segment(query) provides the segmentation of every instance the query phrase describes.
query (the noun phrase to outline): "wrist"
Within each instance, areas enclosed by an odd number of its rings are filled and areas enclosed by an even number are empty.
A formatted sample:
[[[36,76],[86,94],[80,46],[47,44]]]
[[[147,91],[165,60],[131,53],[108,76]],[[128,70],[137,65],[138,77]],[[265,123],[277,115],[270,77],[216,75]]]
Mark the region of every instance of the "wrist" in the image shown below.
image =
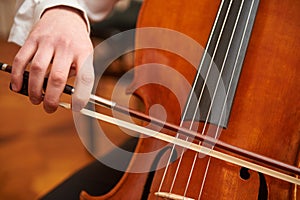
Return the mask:
[[[34,17],[33,24],[34,24],[47,12],[54,9],[60,9],[72,12],[75,12],[84,19],[85,23],[87,27],[88,33],[90,32],[90,26],[89,22],[85,9],[80,5],[79,1],[75,0],[42,0],[44,1],[39,0],[34,9]]]
[[[41,14],[41,18],[46,14],[52,12],[62,12],[75,15],[81,18],[82,20],[85,24],[87,28],[87,31],[89,31],[89,26],[88,24],[89,22],[85,20],[84,12],[76,8],[74,8],[69,6],[61,5],[57,5],[59,6],[50,7],[44,10],[45,11]]]

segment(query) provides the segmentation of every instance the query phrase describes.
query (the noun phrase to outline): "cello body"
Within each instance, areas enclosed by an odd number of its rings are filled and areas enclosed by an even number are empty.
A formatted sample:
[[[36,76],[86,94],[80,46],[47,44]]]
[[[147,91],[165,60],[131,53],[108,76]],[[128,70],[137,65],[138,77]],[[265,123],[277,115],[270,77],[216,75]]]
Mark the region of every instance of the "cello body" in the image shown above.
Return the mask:
[[[299,147],[300,143],[300,82],[299,76],[300,54],[299,50],[300,40],[300,12],[300,2],[291,0],[281,1],[273,1],[261,0],[250,39],[230,114],[228,126],[222,130],[219,140],[230,144],[295,166],[300,167]],[[93,197],[84,192],[80,195],[82,199],[164,199],[154,194],[159,190],[168,192],[172,186],[172,193],[188,197],[194,199],[198,199],[201,186],[204,181],[200,199],[299,199],[299,186],[252,171],[247,171],[245,175],[241,167],[206,156],[199,157],[193,167],[194,151],[185,150],[183,160],[176,159],[169,165],[166,175],[164,167],[151,171],[154,162],[158,159],[158,163],[165,163],[170,153],[169,149],[158,158],[154,156],[142,161],[134,156],[128,168],[140,165],[148,167],[150,172],[136,173],[127,171],[113,190],[103,196]],[[145,70],[139,70],[140,66],[151,63],[158,63],[162,65],[170,66],[179,73],[183,75],[188,82],[192,84],[197,70],[183,58],[162,50],[152,49],[140,49],[135,54],[135,70],[134,79],[129,89],[144,101],[146,113],[159,118],[161,115],[159,110],[151,109],[155,105],[162,105],[167,113],[165,121],[179,125],[181,120],[182,110],[177,98],[168,88],[158,84],[148,84],[136,89],[135,85],[140,85],[152,75],[167,80],[168,84],[180,86],[176,80],[159,70],[152,72]],[[203,46],[205,46],[212,28],[220,2],[207,0],[173,1],[145,0],[138,21],[138,27],[159,27],[174,30],[184,34],[196,41]],[[156,151],[167,146],[165,142],[152,138],[141,137],[134,153],[139,154]],[[136,33],[136,44],[145,39],[143,34]],[[148,40],[164,42],[168,39],[156,37]],[[174,183],[173,181],[179,161],[181,163]],[[203,121],[198,124],[200,132],[203,127]],[[207,174],[205,175],[207,163],[209,163]],[[190,171],[194,172],[190,178]],[[164,182],[161,186],[162,178]]]

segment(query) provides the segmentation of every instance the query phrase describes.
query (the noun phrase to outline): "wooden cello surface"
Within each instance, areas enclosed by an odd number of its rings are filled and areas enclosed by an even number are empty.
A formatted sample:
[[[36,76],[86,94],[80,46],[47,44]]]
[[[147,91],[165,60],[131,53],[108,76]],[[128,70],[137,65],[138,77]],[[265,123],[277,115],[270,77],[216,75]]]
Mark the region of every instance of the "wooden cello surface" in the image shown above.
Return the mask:
[[[300,2],[291,0],[281,1],[277,0],[271,1],[261,0],[259,6],[248,48],[236,92],[227,128],[223,130],[220,136],[220,140],[238,147],[299,167],[300,163],[299,151],[300,139],[300,82],[299,76],[300,54],[299,50],[300,40]],[[243,175],[241,167],[215,159],[206,157],[197,159],[193,170],[192,165],[195,153],[191,151],[185,151],[175,182],[173,182],[179,160],[177,160],[170,165],[165,176],[163,168],[151,173],[126,173],[115,188],[106,195],[99,197],[92,197],[85,193],[81,194],[82,199],[164,199],[154,195],[159,190],[168,192],[172,186],[172,193],[182,195],[194,199],[198,199],[201,185],[204,179],[205,183],[201,195],[201,199],[299,199],[299,187],[281,180],[270,177],[253,171],[249,171],[249,177]],[[158,27],[172,29],[189,36],[203,46],[205,46],[212,28],[220,2],[207,0],[173,1],[145,0],[138,21],[138,27]],[[179,82],[162,71],[151,72],[146,70],[138,70],[140,66],[151,63],[158,63],[163,65],[170,66],[185,77],[192,84],[197,71],[182,58],[162,50],[145,49],[136,51],[135,58],[136,69],[131,89],[153,76],[169,79],[169,84],[175,85]],[[149,84],[138,88],[134,93],[143,99],[147,114],[152,106],[158,104],[163,106],[167,114],[167,121],[179,125],[182,113],[182,110],[175,95],[165,87],[157,84]],[[151,138],[141,138],[136,149],[136,154],[154,151],[163,147],[167,143]],[[130,166],[141,165],[151,167],[156,157],[141,162],[134,157]],[[143,35],[137,32],[136,39],[136,44],[145,39]],[[148,40],[159,41],[163,44],[168,38],[148,38]],[[160,117],[159,111],[154,110],[151,114],[156,117]],[[167,158],[167,152],[158,162],[165,162]],[[205,175],[206,165],[210,162],[207,175]],[[188,182],[191,170],[193,171],[191,178]],[[164,176],[164,184],[160,184]]]

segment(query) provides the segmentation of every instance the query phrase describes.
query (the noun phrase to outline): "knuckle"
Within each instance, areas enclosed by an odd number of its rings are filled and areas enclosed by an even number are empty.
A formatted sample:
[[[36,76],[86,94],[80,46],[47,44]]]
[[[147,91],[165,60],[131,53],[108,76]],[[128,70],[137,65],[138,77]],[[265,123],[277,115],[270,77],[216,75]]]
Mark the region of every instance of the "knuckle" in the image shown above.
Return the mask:
[[[34,72],[42,72],[43,70],[42,63],[38,61],[34,61],[31,65],[31,71]]]
[[[18,54],[17,54],[14,59],[13,62],[13,66],[17,67],[21,65],[22,65],[22,64],[24,61],[22,57],[23,56],[21,56]]]
[[[34,43],[38,41],[40,37],[39,33],[38,35],[37,32],[36,33],[35,31],[31,33],[26,41],[28,43],[33,43],[34,41]]]
[[[48,44],[51,44],[53,39],[53,33],[41,31],[42,30],[34,30],[30,35],[26,41],[26,43],[31,43],[36,44],[47,41]]]
[[[85,85],[89,85],[93,84],[94,80],[94,76],[93,73],[82,73],[79,78],[81,83],[83,83]]]
[[[43,39],[47,39],[47,36],[46,36],[42,33],[40,31],[36,31],[36,30],[32,32],[29,36],[26,41],[26,44],[38,44],[39,42],[45,40]]]
[[[56,41],[57,45],[58,45],[64,48],[68,48],[72,46],[71,43],[72,45],[71,39],[66,37],[60,36],[58,36]]]
[[[60,71],[54,71],[56,72],[52,72],[50,76],[50,78],[52,82],[55,86],[59,86],[60,85],[65,84],[66,80],[66,76],[65,76],[64,72]]]

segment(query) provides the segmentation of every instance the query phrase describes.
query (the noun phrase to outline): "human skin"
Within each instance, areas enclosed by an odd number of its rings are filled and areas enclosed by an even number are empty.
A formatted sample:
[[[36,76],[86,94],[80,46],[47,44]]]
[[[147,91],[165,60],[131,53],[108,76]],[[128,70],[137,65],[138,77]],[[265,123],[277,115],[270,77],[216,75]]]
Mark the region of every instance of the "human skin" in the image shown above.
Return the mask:
[[[11,77],[12,89],[16,92],[20,90],[22,85],[23,74],[26,67],[30,62],[30,74],[28,88],[30,101],[35,105],[39,104],[43,101],[44,110],[48,113],[52,113],[56,111],[59,104],[60,97],[62,93],[68,78],[71,75],[76,75],[77,88],[80,89],[80,93],[75,94],[73,100],[73,109],[76,111],[80,110],[87,102],[93,85],[94,78],[93,69],[81,70],[82,67],[91,56],[93,52],[93,48],[87,28],[87,25],[80,11],[66,6],[58,6],[46,10],[38,22],[34,26],[24,44],[16,55],[13,61],[13,67]],[[46,91],[42,90],[44,78],[49,72],[49,77]]]

